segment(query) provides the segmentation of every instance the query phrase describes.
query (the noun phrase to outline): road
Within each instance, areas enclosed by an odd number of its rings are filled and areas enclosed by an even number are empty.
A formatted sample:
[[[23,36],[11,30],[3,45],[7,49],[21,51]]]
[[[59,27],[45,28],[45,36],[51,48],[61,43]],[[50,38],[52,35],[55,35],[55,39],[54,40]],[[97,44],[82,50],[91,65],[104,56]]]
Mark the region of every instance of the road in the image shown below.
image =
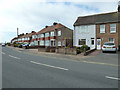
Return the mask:
[[[15,50],[7,47],[3,47],[2,50],[1,55],[2,53],[2,88],[117,88],[119,79],[118,76],[118,68],[117,66],[97,64],[93,63],[82,62],[66,59],[58,58],[46,57],[39,55],[35,55],[18,51]]]

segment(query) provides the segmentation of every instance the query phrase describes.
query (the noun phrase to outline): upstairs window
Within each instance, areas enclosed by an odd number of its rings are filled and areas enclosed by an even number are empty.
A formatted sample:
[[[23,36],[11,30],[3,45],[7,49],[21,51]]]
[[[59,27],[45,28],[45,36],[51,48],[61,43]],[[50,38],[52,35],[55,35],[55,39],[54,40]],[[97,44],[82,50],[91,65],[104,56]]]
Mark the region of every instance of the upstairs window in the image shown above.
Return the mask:
[[[58,36],[61,36],[61,31],[58,31]]]
[[[55,33],[54,32],[50,32],[51,37],[52,36],[55,36]]]
[[[116,24],[110,24],[110,33],[116,33]]]
[[[41,34],[41,37],[44,37],[44,34]]]
[[[105,25],[100,25],[100,33],[105,33]]]
[[[45,33],[45,37],[49,37],[49,33]]]

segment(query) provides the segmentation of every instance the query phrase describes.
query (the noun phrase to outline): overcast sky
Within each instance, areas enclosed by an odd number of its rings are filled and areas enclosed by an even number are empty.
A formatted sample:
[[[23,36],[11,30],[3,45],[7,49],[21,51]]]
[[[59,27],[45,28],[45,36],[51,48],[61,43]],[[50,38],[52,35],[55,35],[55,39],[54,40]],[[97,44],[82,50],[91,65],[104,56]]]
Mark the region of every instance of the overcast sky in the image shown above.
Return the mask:
[[[119,0],[100,0],[100,2],[97,1],[99,0],[53,0],[31,0],[0,0],[0,42],[9,42],[12,38],[16,37],[17,26],[19,29],[19,34],[22,33],[28,33],[32,31],[39,31],[47,25],[52,25],[53,22],[57,22],[61,23],[66,26],[72,29],[73,29],[73,25],[78,16],[81,16],[95,14],[99,13],[112,12],[117,11],[118,1]]]

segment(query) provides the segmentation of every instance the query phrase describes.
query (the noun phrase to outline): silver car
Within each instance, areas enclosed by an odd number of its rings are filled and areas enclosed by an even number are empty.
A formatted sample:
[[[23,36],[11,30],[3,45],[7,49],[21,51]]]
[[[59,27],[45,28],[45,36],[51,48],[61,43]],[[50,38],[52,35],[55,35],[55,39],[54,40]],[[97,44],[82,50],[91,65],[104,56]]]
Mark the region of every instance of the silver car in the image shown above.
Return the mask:
[[[116,52],[117,50],[117,48],[115,44],[111,42],[105,42],[102,47],[102,52],[109,51]]]

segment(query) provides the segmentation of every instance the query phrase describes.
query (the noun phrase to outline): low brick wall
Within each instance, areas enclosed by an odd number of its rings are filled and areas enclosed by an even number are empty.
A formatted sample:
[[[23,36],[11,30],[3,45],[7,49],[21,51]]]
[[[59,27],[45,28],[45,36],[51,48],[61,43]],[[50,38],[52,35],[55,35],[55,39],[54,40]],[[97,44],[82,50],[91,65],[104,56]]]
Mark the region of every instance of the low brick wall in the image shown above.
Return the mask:
[[[93,50],[89,50],[85,52],[84,51],[84,56],[86,56],[95,51],[97,49],[91,49]]]
[[[77,55],[77,53],[76,48],[56,48],[56,53],[67,54]]]

